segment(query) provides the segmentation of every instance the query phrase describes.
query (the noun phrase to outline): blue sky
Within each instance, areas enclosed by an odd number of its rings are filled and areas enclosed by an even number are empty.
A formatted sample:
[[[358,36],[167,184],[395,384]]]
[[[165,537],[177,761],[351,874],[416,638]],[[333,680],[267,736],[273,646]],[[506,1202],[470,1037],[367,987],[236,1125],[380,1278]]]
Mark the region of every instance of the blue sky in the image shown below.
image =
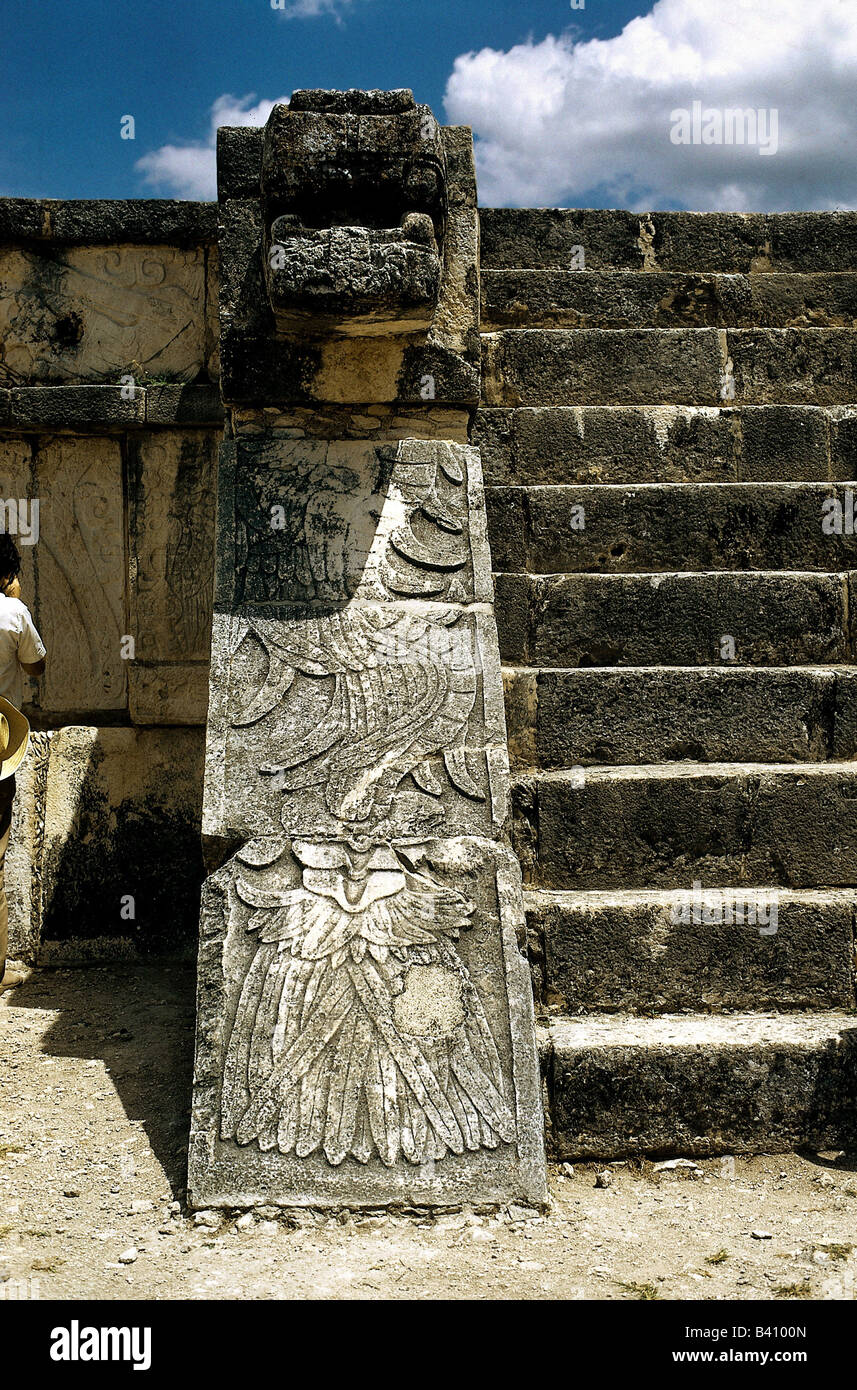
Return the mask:
[[[576,16],[563,0],[531,0],[525,5],[499,0],[354,0],[333,13],[288,19],[272,10],[268,0],[59,0],[2,0],[2,59],[0,63],[0,108],[4,137],[0,145],[0,188],[9,195],[49,197],[138,197],[148,192],[133,166],[140,155],[169,142],[206,137],[210,107],[221,94],[276,97],[299,87],[412,87],[416,96],[442,114],[444,88],[457,55],[488,46],[503,48],[565,28],[577,19],[585,32],[613,33],[645,4],[596,2]],[[123,142],[118,135],[123,114],[135,115],[136,140]]]
[[[857,73],[857,3],[853,0],[626,0],[584,0],[584,9],[556,0],[287,0],[291,18],[272,9],[270,0],[2,0],[0,194],[42,197],[212,196],[212,123],[261,103],[288,96],[296,86],[408,86],[441,117],[475,126],[483,202],[585,206],[857,207],[852,107]],[[669,112],[697,100],[779,109],[780,146],[774,158],[760,158],[757,150],[683,148],[669,142]],[[120,120],[133,114],[136,139],[120,140]]]

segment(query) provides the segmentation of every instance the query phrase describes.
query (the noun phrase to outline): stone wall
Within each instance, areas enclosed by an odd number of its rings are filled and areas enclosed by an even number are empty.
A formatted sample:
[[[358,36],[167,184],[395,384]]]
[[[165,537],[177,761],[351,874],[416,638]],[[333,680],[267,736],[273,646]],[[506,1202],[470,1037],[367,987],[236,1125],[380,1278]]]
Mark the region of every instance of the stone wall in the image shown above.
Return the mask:
[[[30,684],[24,708],[35,732],[31,754],[21,771],[7,875],[11,906],[10,954],[25,959],[61,960],[153,950],[182,952],[195,941],[202,865],[199,834],[211,616],[216,452],[222,420],[218,383],[216,206],[169,202],[71,203],[0,199],[0,495],[23,557],[22,593],[49,650],[46,674]],[[32,543],[26,545],[22,522],[33,526]]]
[[[23,546],[22,591],[49,649],[48,672],[31,687],[25,708],[38,735],[20,780],[8,869],[13,953],[50,959],[191,947],[196,935],[203,755],[213,568],[214,460],[223,425],[219,385],[217,205],[167,201],[75,202],[0,199],[0,501],[39,501],[39,541]],[[478,413],[472,440],[481,447],[489,491],[489,528],[496,569],[516,569],[509,556],[528,543],[526,525],[500,495],[500,484],[622,480],[650,476],[653,458],[664,477],[773,479],[786,456],[800,456],[801,477],[848,480],[854,476],[855,416],[852,406],[718,404],[719,377],[713,369],[711,403],[689,407],[589,408],[585,446],[576,407],[527,405],[498,339],[504,327],[590,328],[594,325],[711,329],[712,342],[729,322],[737,294],[747,322],[774,323],[795,333],[818,324],[841,333],[855,321],[851,277],[821,273],[857,269],[853,214],[751,215],[485,209],[480,215],[484,342],[493,407]],[[361,413],[344,403],[322,420],[310,405],[245,421],[245,427],[345,438],[426,436],[468,440],[469,410]],[[222,198],[244,197],[257,186],[260,131],[223,132]],[[516,603],[508,587],[497,596],[501,630],[518,631]],[[587,276],[561,277],[580,244],[587,246]],[[521,264],[553,272],[549,315],[539,299],[543,281]],[[541,393],[552,388],[545,362],[534,367]],[[569,364],[560,362],[557,400],[563,400]],[[687,358],[677,379],[696,381],[696,367]],[[775,315],[768,302],[775,292],[786,296]],[[135,919],[124,917],[126,896],[134,897]]]

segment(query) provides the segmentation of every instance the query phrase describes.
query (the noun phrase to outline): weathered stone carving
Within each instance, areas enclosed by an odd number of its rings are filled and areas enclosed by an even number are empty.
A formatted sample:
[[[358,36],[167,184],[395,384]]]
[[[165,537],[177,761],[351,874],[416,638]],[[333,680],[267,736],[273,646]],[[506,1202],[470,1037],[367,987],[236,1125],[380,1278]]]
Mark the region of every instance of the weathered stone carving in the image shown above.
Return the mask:
[[[210,856],[224,861],[205,885],[201,922],[197,1052],[189,1186],[195,1204],[374,1204],[404,1200],[432,1205],[464,1201],[545,1200],[543,1137],[518,864],[502,839],[507,810],[508,771],[500,668],[478,452],[450,440],[379,437],[368,440],[295,437],[280,421],[283,407],[302,399],[303,387],[263,358],[261,341],[245,335],[238,361],[234,287],[241,257],[227,226],[221,248],[227,288],[223,302],[225,398],[242,399],[251,379],[272,403],[258,424],[243,416],[222,447],[218,483],[218,538],[203,823]],[[298,353],[308,332],[325,348],[335,334],[391,352],[425,351],[450,273],[445,135],[407,93],[310,94],[271,114],[263,149],[256,249],[283,252],[256,282],[258,325],[267,322],[268,342]],[[371,370],[359,377],[365,409],[385,399]],[[312,387],[323,391],[330,360]],[[411,343],[392,347],[405,328]]]
[[[129,467],[131,568],[130,594],[132,627],[136,640],[136,659],[149,662],[208,661],[210,646],[212,596],[211,558],[214,536],[216,447],[209,433],[188,430],[142,434],[129,440]]]
[[[59,436],[42,444],[36,457],[35,482],[40,501],[38,542],[36,546],[37,594],[50,595],[49,602],[36,602],[34,615],[51,656],[40,689],[41,708],[54,714],[124,708],[127,697],[127,662],[122,658],[121,637],[125,629],[125,554],[122,463],[119,442],[108,438],[97,440]]]
[[[437,302],[446,214],[446,158],[440,130],[428,106],[417,106],[409,92],[385,93],[369,99],[365,93],[335,94],[306,92],[274,110],[266,128],[262,156],[261,187],[265,216],[265,272],[269,300],[278,329],[370,333],[427,329]]]
[[[221,170],[221,364],[224,398],[236,404],[277,401],[478,403],[481,350],[478,329],[478,231],[470,131],[439,127],[429,109],[416,104],[411,93],[295,93],[288,106],[274,107],[259,151],[254,132],[227,132],[247,144],[247,161],[259,160],[259,193],[251,198],[243,178],[232,183],[229,167]]]
[[[477,906],[455,887],[443,886],[425,867],[426,845],[390,846],[352,840],[340,842],[293,841],[289,850],[302,869],[300,885],[285,888],[276,866],[282,852],[275,841],[269,866],[262,842],[254,842],[238,856],[239,862],[260,867],[262,872],[236,878],[233,889],[243,904],[255,909],[246,925],[259,943],[244,984],[227,1049],[221,1106],[221,1137],[303,1157],[321,1150],[334,1166],[350,1155],[364,1165],[375,1155],[389,1168],[402,1157],[415,1164],[514,1141],[516,1130],[499,1056],[480,997],[454,946],[462,931],[469,929]]]
[[[481,485],[477,456],[463,447],[418,440],[374,445],[353,442],[295,441],[273,435],[257,443],[242,442],[235,474],[237,562],[242,581],[237,594],[245,602],[285,600],[340,600],[357,597],[450,598],[462,601],[476,597],[473,576],[476,568],[471,547],[484,548],[484,533],[468,533],[468,469],[473,487]]]
[[[346,822],[368,827],[387,816],[401,780],[410,773],[417,785],[437,797],[442,790],[430,759],[439,754],[451,783],[462,793],[481,801],[485,796],[468,772],[465,745],[469,718],[475,703],[477,683],[474,661],[461,632],[449,630],[457,615],[446,615],[438,621],[379,608],[364,608],[290,622],[278,622],[265,631],[258,620],[249,625],[268,653],[269,669],[264,684],[232,721],[233,727],[255,723],[279,705],[299,674],[311,680],[333,680],[326,711],[309,726],[292,723],[282,761],[261,765],[260,773],[274,776],[285,791],[321,785],[329,815]],[[296,715],[306,712],[307,699],[297,701]]]
[[[126,246],[114,248],[74,247],[49,255],[9,248],[0,249],[0,387],[42,382],[117,381],[121,373],[132,370],[139,379],[160,374],[191,381],[200,373],[205,359],[204,328],[199,311],[205,300],[205,264],[202,250]]]

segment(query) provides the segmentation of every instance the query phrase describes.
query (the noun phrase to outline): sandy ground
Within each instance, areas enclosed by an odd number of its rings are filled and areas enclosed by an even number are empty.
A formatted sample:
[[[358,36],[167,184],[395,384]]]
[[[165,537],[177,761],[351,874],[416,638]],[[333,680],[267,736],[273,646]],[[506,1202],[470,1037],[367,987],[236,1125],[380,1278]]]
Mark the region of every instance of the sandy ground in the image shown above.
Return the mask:
[[[193,1037],[193,977],[189,968],[160,966],[38,972],[0,1001],[0,1296],[75,1299],[663,1299],[853,1299],[857,1293],[857,1156],[801,1154],[714,1160],[658,1170],[654,1163],[611,1165],[608,1186],[595,1185],[603,1164],[551,1169],[552,1209],[545,1218],[520,1209],[495,1215],[462,1212],[431,1219],[403,1215],[285,1218],[270,1212],[203,1225],[182,1210]]]

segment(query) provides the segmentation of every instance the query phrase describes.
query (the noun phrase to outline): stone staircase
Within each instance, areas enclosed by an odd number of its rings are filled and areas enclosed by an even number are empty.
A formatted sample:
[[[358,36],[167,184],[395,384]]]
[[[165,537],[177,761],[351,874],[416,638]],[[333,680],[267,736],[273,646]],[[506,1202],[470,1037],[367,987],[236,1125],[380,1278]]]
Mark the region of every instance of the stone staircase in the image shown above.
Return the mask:
[[[854,948],[857,893],[857,626],[855,615],[857,431],[857,217],[853,214],[764,216],[489,210],[482,213],[484,396],[475,431],[485,467],[515,787],[514,835],[527,886],[530,944],[542,1035],[550,1141],[554,1158],[844,1147],[857,1141],[857,1028]]]

